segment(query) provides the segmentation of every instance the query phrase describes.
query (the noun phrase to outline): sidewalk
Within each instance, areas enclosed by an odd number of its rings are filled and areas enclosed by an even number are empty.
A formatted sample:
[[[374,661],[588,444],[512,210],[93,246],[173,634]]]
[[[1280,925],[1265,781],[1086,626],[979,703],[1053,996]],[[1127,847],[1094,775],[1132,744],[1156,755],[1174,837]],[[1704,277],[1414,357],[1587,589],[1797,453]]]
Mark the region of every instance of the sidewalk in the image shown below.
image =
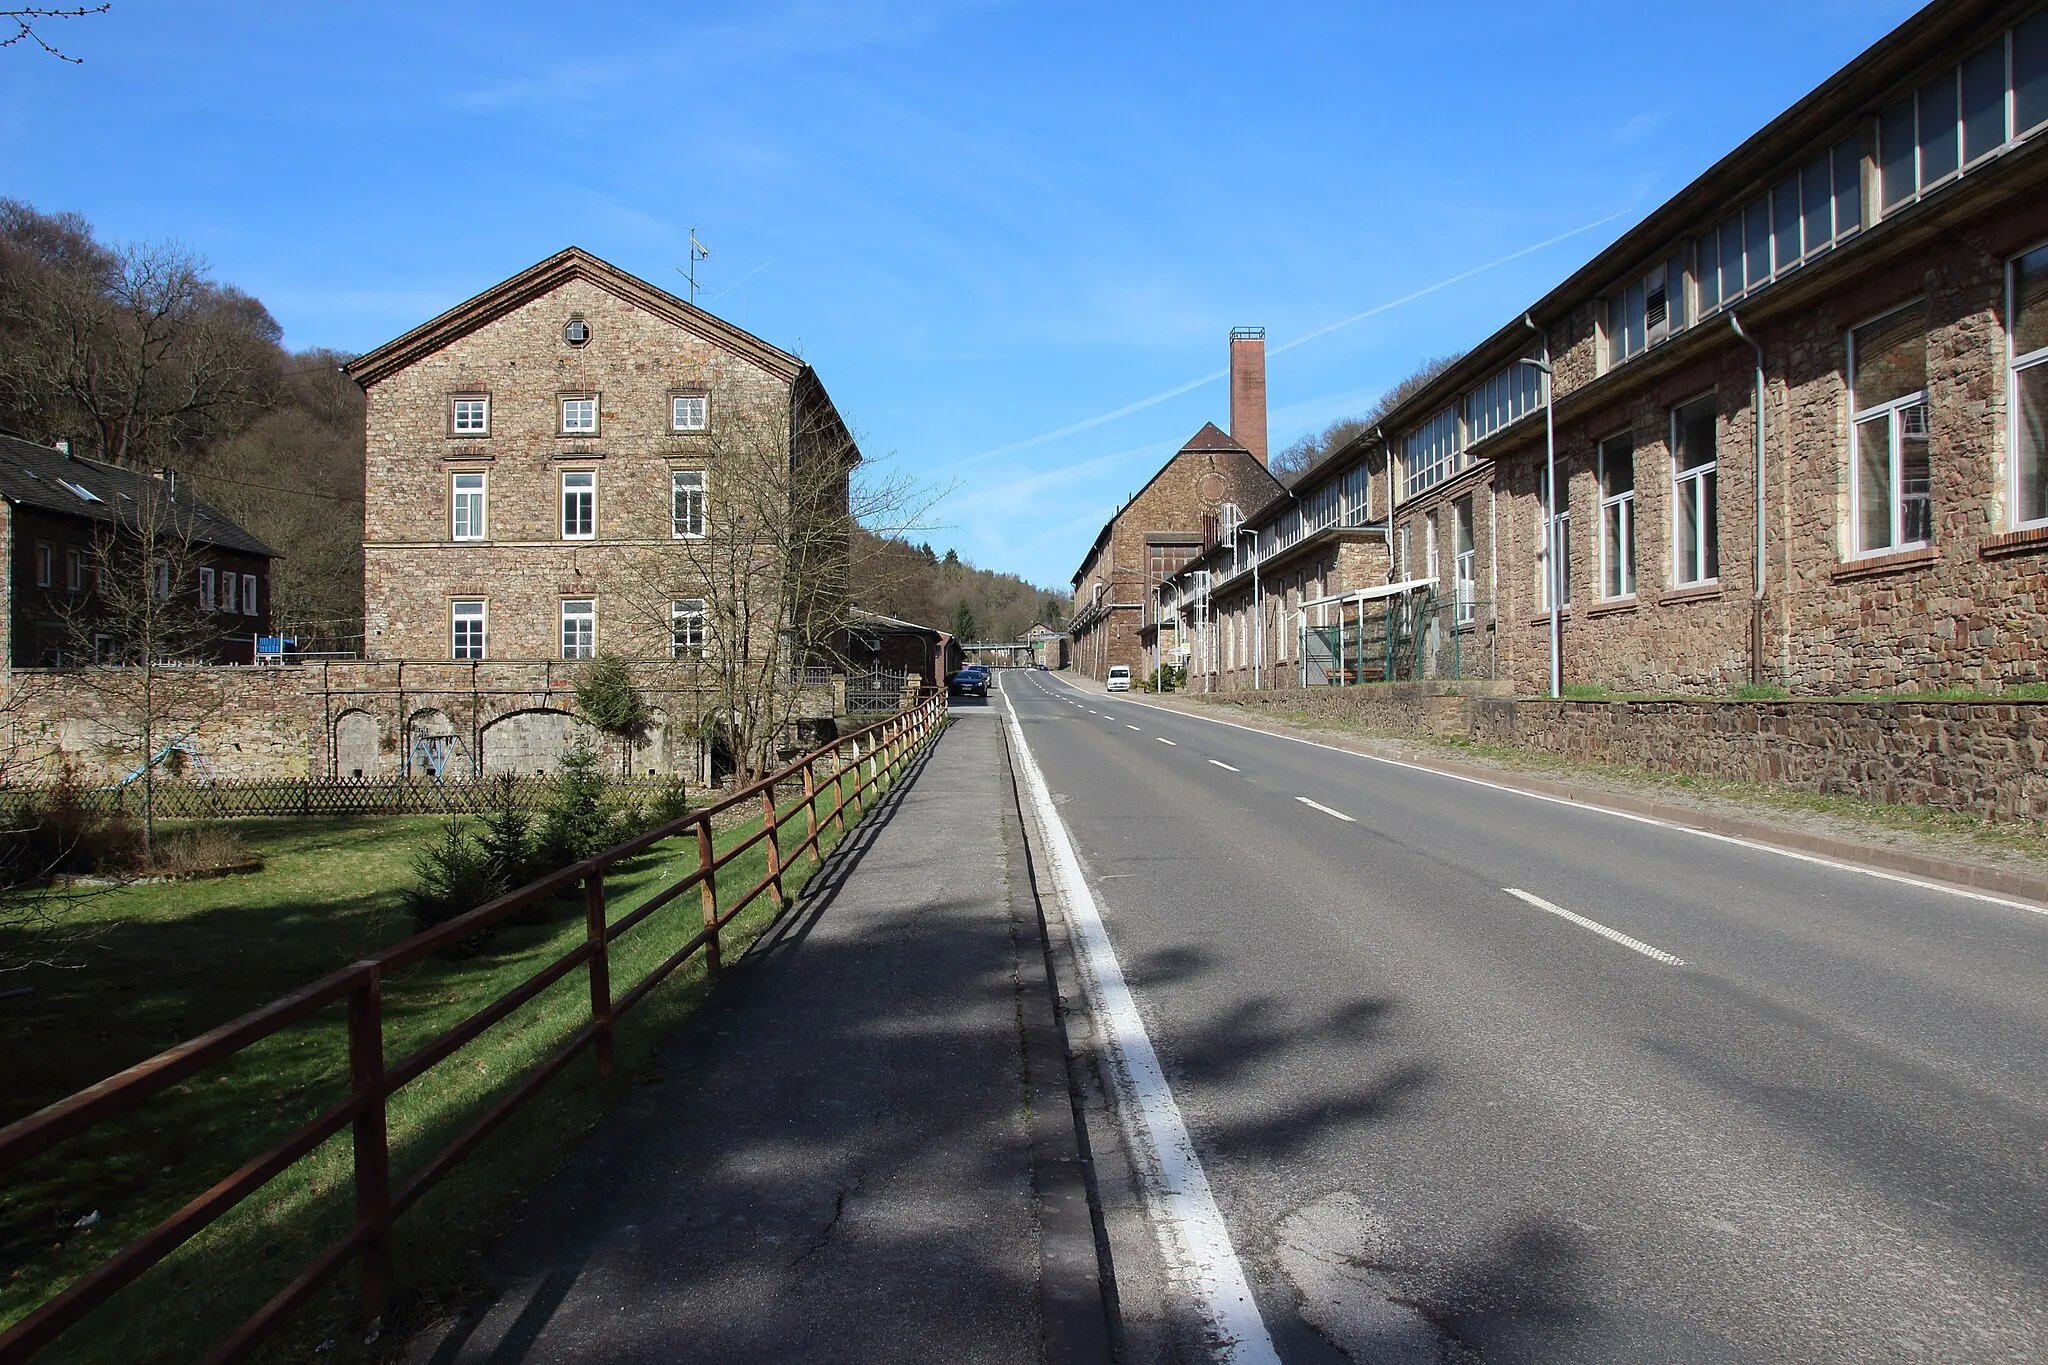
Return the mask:
[[[1061,1054],[997,709],[968,706],[809,886],[803,901],[729,973],[701,1013],[660,1053],[651,1082],[607,1118],[531,1203],[486,1263],[495,1300],[416,1339],[407,1359],[417,1365],[509,1365],[513,1362],[834,1361],[1107,1361],[1108,1338]]]

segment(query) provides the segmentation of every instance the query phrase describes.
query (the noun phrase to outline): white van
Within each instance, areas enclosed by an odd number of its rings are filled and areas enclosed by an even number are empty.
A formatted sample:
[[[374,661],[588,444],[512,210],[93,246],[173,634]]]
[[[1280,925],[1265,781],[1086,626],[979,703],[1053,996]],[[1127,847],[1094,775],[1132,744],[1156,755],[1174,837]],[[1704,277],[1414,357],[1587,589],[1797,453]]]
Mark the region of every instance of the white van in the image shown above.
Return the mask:
[[[1130,691],[1130,670],[1128,666],[1117,665],[1111,667],[1108,671],[1106,682],[1106,690],[1110,692]]]

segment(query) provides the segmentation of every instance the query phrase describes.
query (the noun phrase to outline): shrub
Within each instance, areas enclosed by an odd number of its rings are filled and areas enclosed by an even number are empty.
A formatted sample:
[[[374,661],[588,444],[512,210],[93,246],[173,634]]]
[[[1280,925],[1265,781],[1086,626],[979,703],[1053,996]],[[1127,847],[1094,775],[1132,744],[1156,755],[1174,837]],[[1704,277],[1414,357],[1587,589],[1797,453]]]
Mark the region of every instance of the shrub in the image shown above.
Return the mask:
[[[688,815],[689,807],[685,780],[679,773],[670,776],[655,795],[647,811],[648,828],[657,827],[671,823]]]
[[[616,841],[617,820],[607,798],[607,786],[596,751],[580,736],[567,750],[549,783],[549,795],[542,814],[538,837],[538,853],[546,871],[553,871],[592,856]]]
[[[61,874],[120,874],[133,870],[139,855],[139,835],[132,821],[119,811],[104,815],[91,809],[76,770],[66,765],[51,786],[32,792],[10,812],[0,816],[0,887],[30,886]]]
[[[478,907],[500,894],[503,889],[492,874],[489,857],[462,820],[450,820],[445,823],[439,840],[417,852],[413,860],[414,884],[403,893],[405,905],[417,929],[425,931]],[[461,941],[458,950],[471,953],[481,947],[487,933],[481,932]]]
[[[154,870],[176,876],[219,871],[243,866],[251,863],[251,856],[235,830],[216,825],[209,825],[171,836],[157,845]]]

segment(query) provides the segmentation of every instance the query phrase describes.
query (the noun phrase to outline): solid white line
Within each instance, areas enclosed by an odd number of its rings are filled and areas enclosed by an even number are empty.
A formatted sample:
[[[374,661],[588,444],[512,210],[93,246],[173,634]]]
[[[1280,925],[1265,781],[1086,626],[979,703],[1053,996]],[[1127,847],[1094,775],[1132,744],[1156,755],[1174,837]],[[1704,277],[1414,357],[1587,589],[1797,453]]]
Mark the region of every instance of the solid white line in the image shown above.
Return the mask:
[[[1161,743],[1177,747],[1177,742],[1161,737],[1154,737]]]
[[[1212,758],[1207,761],[1213,765],[1232,772],[1239,772],[1239,769],[1231,765]]]
[[[1686,965],[1682,959],[1604,925],[1556,905],[1525,890],[1509,887],[1503,890],[1531,905],[1567,920],[1657,961],[1676,966]]]
[[[1278,1359],[1200,1162],[1140,1016],[1068,834],[1023,735],[1014,710],[1006,701],[1006,711],[1017,767],[1047,846],[1051,873],[1072,930],[1090,1004],[1106,1040],[1119,1097],[1119,1116],[1142,1174],[1168,1272],[1200,1308],[1218,1359],[1250,1365],[1278,1365]]]
[[[2038,915],[2048,915],[2048,906],[1793,850],[1737,836],[1731,836],[1657,818],[1525,790],[1469,775],[1446,772],[1419,764],[1353,750],[1188,711],[1159,707],[1187,718],[1440,778],[1479,786],[1523,798],[1664,829],[1826,867]]]
[[[1339,820],[1349,823],[1355,823],[1354,818],[1330,807],[1315,801],[1305,796],[1296,796],[1297,801]]]

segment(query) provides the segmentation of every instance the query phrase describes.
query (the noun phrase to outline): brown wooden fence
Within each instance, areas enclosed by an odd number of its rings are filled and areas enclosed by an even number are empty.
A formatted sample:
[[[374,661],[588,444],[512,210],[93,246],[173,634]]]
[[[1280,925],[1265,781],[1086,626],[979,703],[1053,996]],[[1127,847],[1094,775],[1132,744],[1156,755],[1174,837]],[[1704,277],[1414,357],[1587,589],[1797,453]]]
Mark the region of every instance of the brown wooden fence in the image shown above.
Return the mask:
[[[351,1261],[360,1261],[364,1314],[382,1319],[393,1296],[391,1223],[584,1050],[593,1051],[599,1074],[611,1074],[613,1022],[683,963],[703,953],[707,977],[722,970],[720,931],[764,892],[784,902],[783,871],[801,856],[820,861],[820,837],[827,826],[844,835],[847,808],[893,777],[944,721],[943,693],[901,714],[840,738],[719,802],[560,871],[349,966],[223,1026],[185,1042],[0,1130],[0,1176],[69,1137],[127,1114],[148,1099],[327,1007],[347,1003],[350,1070],[349,1096],[227,1177],[0,1334],[0,1365],[29,1358],[210,1224],[347,1127],[352,1127],[356,1218],[351,1230],[310,1263],[208,1357],[209,1363],[240,1360],[316,1289]],[[437,1153],[393,1187],[385,1116],[387,1100],[580,966],[587,970],[591,1020]],[[381,987],[383,980],[581,882],[587,934],[575,947],[487,1006],[401,1060],[386,1062]],[[661,908],[693,889],[699,893],[703,926],[634,986],[615,998],[610,983],[610,944]],[[695,836],[696,870],[658,890],[618,920],[606,913],[606,870],[667,838]],[[719,904],[718,872],[758,843],[766,849],[766,874],[734,900]],[[722,852],[714,852],[713,817],[759,805],[762,827]],[[800,784],[802,801],[779,810],[776,791]],[[782,827],[800,818],[805,834],[786,850]]]
[[[531,811],[545,804],[551,778],[536,775],[508,776],[457,782],[426,779],[255,779],[204,781],[160,778],[154,784],[153,803],[159,819],[210,819],[249,816],[354,816],[483,814],[504,804]],[[70,788],[65,798],[92,814],[140,814],[143,794],[139,782],[120,787]],[[0,813],[10,814],[48,802],[57,790],[47,786],[0,786]],[[664,787],[660,780],[635,778],[609,784],[613,789],[652,797]]]

